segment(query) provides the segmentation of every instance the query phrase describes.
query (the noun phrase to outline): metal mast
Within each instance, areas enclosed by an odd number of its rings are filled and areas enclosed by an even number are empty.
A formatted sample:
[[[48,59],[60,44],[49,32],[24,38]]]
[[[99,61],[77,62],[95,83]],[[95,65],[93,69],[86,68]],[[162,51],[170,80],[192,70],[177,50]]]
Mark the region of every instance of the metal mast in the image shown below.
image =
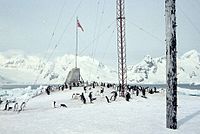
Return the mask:
[[[126,47],[125,30],[125,0],[116,0],[116,13],[117,29],[117,41],[118,57],[118,74],[119,86],[121,94],[121,96],[124,96],[124,92],[127,87],[127,74],[126,57]]]
[[[77,24],[78,20],[78,17],[76,17],[76,43],[75,56],[75,68],[77,68],[77,63],[78,49],[78,22]]]
[[[166,99],[166,127],[172,129],[177,129],[177,69],[176,52],[177,54],[176,45],[176,10],[175,1],[177,0],[165,0],[165,13],[166,31],[166,76],[167,80]]]

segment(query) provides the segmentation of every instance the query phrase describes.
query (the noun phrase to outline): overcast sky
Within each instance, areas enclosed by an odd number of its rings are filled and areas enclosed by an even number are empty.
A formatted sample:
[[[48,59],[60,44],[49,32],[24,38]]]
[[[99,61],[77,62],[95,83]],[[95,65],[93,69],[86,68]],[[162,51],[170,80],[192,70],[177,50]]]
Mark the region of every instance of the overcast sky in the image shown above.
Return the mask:
[[[75,34],[76,16],[78,16],[84,32],[79,31],[79,51],[80,55],[88,55],[108,65],[117,66],[117,56],[116,33],[116,4],[116,0],[0,0],[0,51],[17,50],[21,50],[28,54],[44,57],[44,55],[50,54],[53,48],[57,45],[52,57],[60,56],[66,54],[74,54],[75,46]],[[150,55],[154,57],[165,55],[165,33],[164,0],[126,0],[126,25],[127,61],[128,65],[135,64],[143,59],[145,55]],[[193,0],[189,1],[185,0],[177,0],[177,26],[178,54],[181,55],[190,50],[195,49],[200,52],[200,0]],[[53,38],[52,35],[53,31],[55,31]]]

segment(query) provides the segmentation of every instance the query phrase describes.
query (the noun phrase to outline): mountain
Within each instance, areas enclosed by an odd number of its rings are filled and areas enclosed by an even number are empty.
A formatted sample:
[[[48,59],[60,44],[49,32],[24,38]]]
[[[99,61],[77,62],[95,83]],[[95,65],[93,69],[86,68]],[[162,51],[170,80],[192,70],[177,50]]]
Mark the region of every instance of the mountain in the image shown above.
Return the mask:
[[[36,56],[29,56],[22,53],[17,53],[9,55],[4,53],[0,53],[0,84],[35,84],[33,83],[42,84],[46,83],[48,84],[52,83],[56,84],[60,84],[64,83],[68,73],[74,66],[74,55],[66,55],[59,57],[54,58],[53,60],[47,61],[46,58],[41,59]],[[128,78],[128,83],[155,83],[160,84],[165,83],[166,79],[166,70],[165,68],[166,60],[165,56],[160,57],[156,58],[153,58],[147,54],[141,62],[135,65],[128,66],[127,70]],[[81,74],[84,80],[93,81],[118,82],[117,77],[117,70],[107,66],[98,61],[87,56],[78,57],[78,65],[81,69]],[[181,56],[178,60],[178,66],[177,70],[178,74],[178,83],[199,83],[200,75],[200,54],[195,50],[191,50]]]
[[[61,57],[57,57],[51,61],[47,61],[45,57],[45,59],[40,59],[39,57],[33,56],[27,56],[23,54],[21,54],[5,56],[5,54],[0,53],[0,73],[2,77],[4,77],[9,78],[10,82],[10,83],[17,84],[34,84],[36,81],[38,85],[39,84],[45,83],[50,84],[50,83],[55,84],[60,84],[64,83],[65,80],[69,71],[74,67],[74,55],[65,55]],[[114,70],[104,65],[98,61],[87,56],[81,56],[83,57],[78,57],[78,65],[81,69],[81,73],[82,77],[84,80],[93,81],[101,81],[116,82],[117,80],[117,72]],[[1,84],[4,83],[1,79],[0,81]]]
[[[166,79],[166,57],[164,56],[157,58],[152,58],[150,55],[146,56],[145,57],[141,62],[136,65],[130,66],[128,68],[128,79],[130,82],[139,83],[161,83],[159,84],[165,83]],[[195,50],[191,50],[183,55],[179,58],[176,60],[178,61],[177,66],[177,71],[178,83],[199,83],[200,75],[200,54]]]

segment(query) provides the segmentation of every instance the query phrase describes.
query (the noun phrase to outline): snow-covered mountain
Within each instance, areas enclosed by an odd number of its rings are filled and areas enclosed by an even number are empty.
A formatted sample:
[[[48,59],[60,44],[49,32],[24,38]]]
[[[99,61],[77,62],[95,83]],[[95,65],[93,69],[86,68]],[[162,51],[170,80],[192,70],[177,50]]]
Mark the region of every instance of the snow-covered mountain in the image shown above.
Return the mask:
[[[10,83],[17,84],[33,84],[36,82],[37,84],[46,83],[48,84],[53,83],[59,84],[64,83],[65,80],[69,71],[74,67],[74,55],[65,55],[61,57],[56,57],[56,58],[52,60],[47,62],[47,58],[40,59],[39,57],[33,56],[27,56],[23,54],[12,55],[6,56],[2,53],[0,53],[0,84]],[[104,65],[98,61],[87,56],[83,56],[78,58],[78,65],[81,69],[81,74],[84,80],[93,81],[93,80],[98,81],[103,81],[116,82],[117,80],[117,72],[110,68]],[[5,83],[5,78],[7,78]]]
[[[36,56],[28,56],[24,54],[5,55],[4,53],[0,53],[0,84],[33,84],[36,80],[37,84],[45,83],[63,83],[65,80],[69,71],[74,67],[74,55],[66,55],[59,57],[47,62],[46,58],[41,59]],[[166,79],[165,77],[166,73],[165,68],[166,60],[165,56],[157,58],[153,58],[148,55],[139,63],[135,65],[128,66],[128,83],[165,83]],[[78,65],[81,69],[81,74],[84,80],[93,81],[100,81],[117,82],[117,73],[116,68],[114,69],[105,65],[98,61],[87,56],[78,57]],[[200,54],[196,50],[192,50],[182,55],[178,60],[178,83],[199,83],[200,77]]]
[[[141,62],[136,65],[130,66],[128,68],[128,74],[129,78],[128,78],[130,82],[139,83],[161,83],[159,84],[165,83],[166,79],[166,57],[164,56],[157,58],[152,58],[150,55],[146,56],[145,57]],[[195,50],[191,50],[183,55],[179,58],[178,59],[177,67],[178,79],[178,83],[185,83],[189,84],[196,83],[200,83],[200,54]]]

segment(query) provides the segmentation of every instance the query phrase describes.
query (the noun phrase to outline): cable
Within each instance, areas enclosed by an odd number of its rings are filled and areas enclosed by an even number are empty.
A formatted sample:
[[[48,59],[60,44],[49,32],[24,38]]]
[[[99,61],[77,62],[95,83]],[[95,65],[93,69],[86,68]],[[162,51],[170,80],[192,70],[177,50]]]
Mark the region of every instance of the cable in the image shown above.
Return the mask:
[[[101,27],[102,25],[102,21],[105,9],[105,0],[103,2],[103,9],[102,10],[100,19],[98,28],[97,32],[98,30],[97,35],[98,36],[99,36]],[[96,51],[98,44],[98,40],[97,38],[96,44],[94,48],[94,50],[93,59],[95,57]]]
[[[53,54],[60,43],[60,42],[62,39],[65,33],[72,21],[77,11],[81,5],[83,0],[80,0],[79,4],[77,6],[74,11],[74,12],[71,17],[69,22],[64,29],[64,30],[61,35],[56,44],[54,48],[47,61],[48,62]],[[49,79],[48,84],[50,81]]]
[[[103,10],[102,10],[100,18],[99,23],[97,23],[98,21],[98,16],[97,18],[99,10],[100,1],[98,0],[98,3],[96,4],[98,4],[96,13],[95,28],[94,39],[97,33],[97,37],[100,33],[101,25],[102,24],[102,20],[104,13],[105,4],[105,0],[104,0],[103,5]],[[95,43],[94,41],[93,43],[92,54],[92,58],[94,62],[94,60],[95,56],[97,47],[98,45],[98,38]],[[93,72],[90,72],[89,78],[90,80],[91,73]]]
[[[92,40],[89,44],[90,45],[88,45],[80,51],[80,53],[84,53],[84,51],[88,49],[92,44],[95,40],[99,39],[103,34],[104,36],[104,33],[108,31],[114,23],[115,21],[114,19],[111,23],[111,24],[108,25],[104,31],[99,34],[99,36],[98,36]]]
[[[134,23],[127,20],[128,23],[131,24],[136,27],[140,30],[142,31],[148,35],[152,37],[162,43],[162,44],[165,43],[165,42],[161,40],[161,39],[150,32],[149,32],[138,25]]]
[[[114,22],[113,20],[106,28],[105,30],[104,29],[102,33],[101,31],[101,34],[95,38],[95,39],[91,41],[91,43],[89,43],[89,45],[84,48],[79,54],[80,55],[82,55],[87,48],[92,45],[92,42],[96,40],[97,39],[98,39],[103,35],[104,35],[105,32],[106,32],[113,26]],[[69,62],[70,65],[73,61],[73,60],[72,58]],[[49,80],[47,83],[48,83],[51,81]]]
[[[39,67],[42,63],[42,61],[46,59],[48,54],[50,50],[50,48],[53,38],[55,34],[55,32],[59,23],[63,10],[66,4],[66,1],[64,1],[64,3],[62,5],[61,9],[60,9],[58,18],[55,26],[52,32],[48,45],[47,49],[47,53],[45,54],[44,58],[40,60],[39,65]],[[44,69],[45,65],[42,67],[42,71],[39,71],[41,72],[37,75],[33,85],[35,85],[37,82],[39,78],[39,77],[42,73]]]
[[[101,59],[104,59],[107,53],[107,51],[108,51],[111,44],[111,41],[115,32],[115,27],[112,31],[111,35],[108,42],[108,46],[107,46]]]
[[[57,44],[58,46],[63,37],[65,33],[72,21],[77,11],[81,5],[83,0],[80,0],[80,1],[75,10],[71,17],[69,22],[64,29],[60,37],[57,42]]]
[[[61,18],[61,16],[63,12],[63,10],[66,4],[66,1],[64,1],[64,3],[61,9],[60,10],[58,18],[55,26],[52,33],[52,37],[49,43],[48,49],[49,51],[51,43],[53,36],[54,38],[55,32],[56,30]]]
[[[200,30],[199,29],[192,21],[185,13],[179,6],[179,8],[180,10],[185,17],[188,21],[198,33],[200,36]]]
[[[98,37],[97,35],[95,39],[91,41],[91,43],[89,43],[89,45],[82,49],[82,51],[78,54],[81,55],[85,52],[86,49],[87,51],[87,47],[88,48],[92,45],[92,42],[98,39],[103,36],[105,32],[106,32],[111,28],[112,28],[113,25],[115,21],[113,21],[105,28],[107,29],[103,30],[104,31],[100,33]],[[73,60],[72,58],[69,62],[69,64],[73,62]],[[113,35],[113,31],[112,30],[111,37]],[[111,41],[111,38],[110,39]],[[106,48],[106,50],[107,50],[107,49]],[[104,55],[105,57],[105,54]]]
[[[111,35],[109,37],[108,44],[107,42],[108,45],[105,50],[100,61],[103,61],[101,60],[105,59],[105,57],[107,53],[107,50],[108,52],[110,45],[111,47],[111,41],[113,37],[115,31],[115,27],[112,31]],[[97,68],[96,75],[98,73],[99,69],[97,66]]]
[[[91,57],[93,58],[94,57],[94,53],[95,41],[94,39],[96,38],[97,28],[98,18],[99,6],[100,2],[101,1],[97,0],[97,5],[95,19],[95,23],[94,28],[93,41],[94,41],[92,47]]]
[[[48,63],[53,54],[58,46],[63,37],[63,36],[65,33],[68,27],[72,21],[72,20],[74,17],[77,11],[81,5],[81,4],[83,0],[80,0],[80,1],[76,8],[75,9],[75,10],[72,16],[71,17],[69,22],[66,26],[63,32],[57,42],[52,51],[47,59],[46,63]],[[56,29],[59,21],[58,20],[54,29]],[[34,83],[34,85],[35,85],[37,81],[39,76],[38,76]],[[64,6],[63,4],[61,11],[63,10]],[[52,36],[54,36],[54,32],[53,31]],[[60,18],[61,14],[60,16],[59,14],[59,20]],[[44,69],[46,65],[45,63],[44,67]]]

